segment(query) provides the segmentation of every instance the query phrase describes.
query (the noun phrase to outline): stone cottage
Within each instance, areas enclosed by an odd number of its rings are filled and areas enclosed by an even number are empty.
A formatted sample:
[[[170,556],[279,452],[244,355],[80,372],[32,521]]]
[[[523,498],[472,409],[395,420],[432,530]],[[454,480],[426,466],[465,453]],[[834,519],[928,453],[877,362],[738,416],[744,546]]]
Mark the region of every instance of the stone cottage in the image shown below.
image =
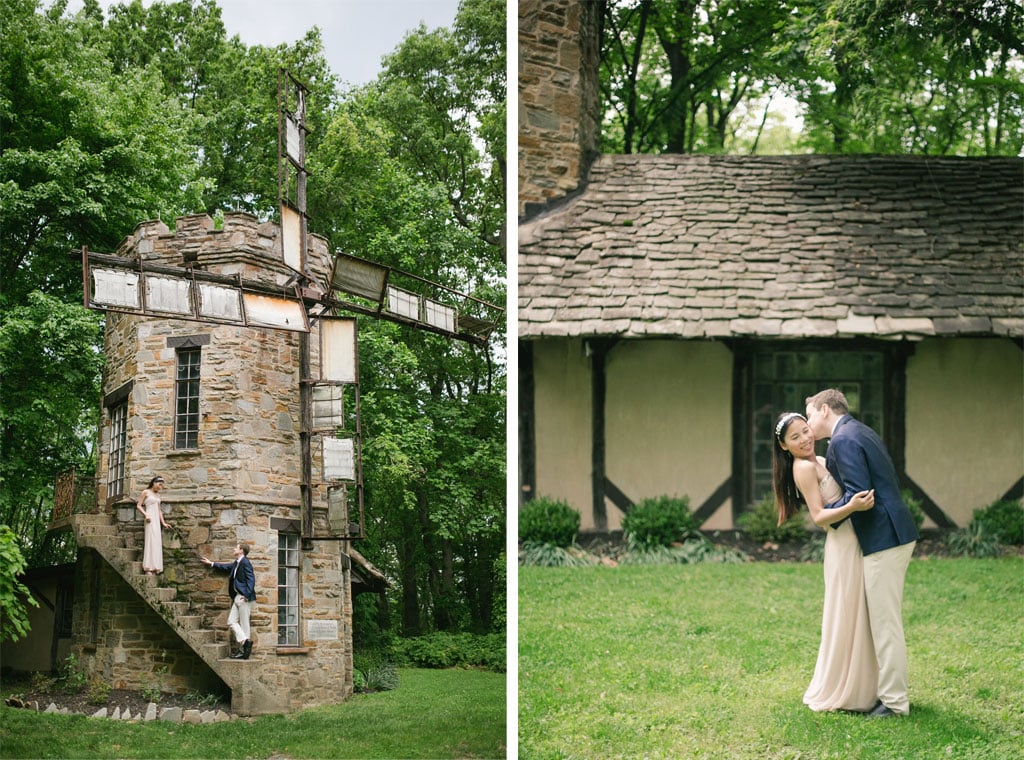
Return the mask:
[[[303,530],[300,384],[310,380],[301,369],[300,341],[309,340],[310,376],[319,374],[320,320],[314,320],[308,333],[111,312],[106,314],[104,394],[95,510],[67,518],[78,539],[70,645],[88,671],[118,689],[159,688],[168,691],[230,694],[233,712],[244,715],[279,712],[340,701],[352,693],[352,600],[355,593],[382,590],[385,579],[360,556],[349,540],[330,540],[328,493],[317,455],[311,461],[312,525]],[[243,213],[227,213],[221,230],[205,215],[179,218],[173,233],[160,221],[142,223],[115,254],[153,266],[175,267],[255,281],[287,293],[295,272],[283,263],[280,228]],[[251,622],[255,645],[251,660],[229,660],[227,577],[200,564],[199,555],[230,562],[236,542],[249,543],[258,592]],[[164,511],[172,530],[164,530],[164,574],[150,577],[141,573],[142,525],[134,503],[154,475],[165,478]],[[306,257],[312,282],[326,283],[331,265],[326,240],[310,235]],[[343,525],[359,516],[340,515]]]
[[[731,529],[737,516],[770,491],[771,420],[823,387],[843,387],[858,417],[883,434],[904,486],[922,501],[927,526],[964,526],[978,507],[1024,495],[1024,162],[1017,158],[834,156],[743,157],[684,155],[596,155],[597,4],[548,0],[520,3],[520,201],[519,254],[520,478],[523,498],[541,495],[564,499],[581,512],[583,531],[615,531],[632,505],[646,497],[687,495],[705,529]]]

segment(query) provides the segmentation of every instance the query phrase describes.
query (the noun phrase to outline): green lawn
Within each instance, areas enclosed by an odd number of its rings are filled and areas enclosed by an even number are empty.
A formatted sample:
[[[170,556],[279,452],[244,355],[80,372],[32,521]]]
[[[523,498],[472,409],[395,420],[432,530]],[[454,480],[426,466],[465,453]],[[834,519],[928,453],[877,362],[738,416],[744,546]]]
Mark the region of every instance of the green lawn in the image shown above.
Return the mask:
[[[996,758],[1024,757],[1024,560],[1017,558],[914,560],[908,572],[904,614],[909,653],[911,716],[873,721],[858,715],[811,713],[800,700],[813,671],[819,638],[822,583],[820,564],[769,564],[590,567],[575,569],[524,567],[519,570],[519,758],[741,758],[818,760],[828,758]]]
[[[505,756],[506,724],[505,674],[467,670],[401,670],[398,690],[357,696],[340,705],[310,709],[289,716],[271,716],[207,725],[152,723],[123,723],[80,716],[47,715],[0,706],[0,758],[500,758]]]

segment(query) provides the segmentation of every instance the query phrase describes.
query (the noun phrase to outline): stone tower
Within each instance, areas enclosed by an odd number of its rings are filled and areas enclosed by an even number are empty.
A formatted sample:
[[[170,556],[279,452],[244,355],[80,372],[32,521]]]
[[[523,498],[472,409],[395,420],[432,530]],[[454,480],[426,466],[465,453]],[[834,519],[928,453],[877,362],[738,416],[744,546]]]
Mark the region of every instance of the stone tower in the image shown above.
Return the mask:
[[[81,515],[75,527],[79,548],[72,641],[88,670],[116,688],[145,688],[157,685],[168,691],[230,692],[233,711],[243,714],[279,712],[339,701],[352,693],[352,623],[353,557],[360,559],[345,540],[302,542],[300,438],[300,332],[112,313],[106,313],[104,394],[98,474],[98,515]],[[205,215],[179,218],[174,234],[160,221],[142,223],[122,244],[116,255],[147,263],[235,276],[286,290],[294,272],[283,264],[279,227],[243,213],[227,213],[221,230]],[[234,545],[248,542],[256,576],[257,599],[252,616],[253,659],[227,660],[230,633],[225,624],[229,603],[226,576],[202,565],[198,556],[231,562]],[[164,575],[157,577],[141,575],[142,525],[134,504],[152,476],[164,477],[163,506],[171,531],[164,530]],[[331,260],[325,239],[310,235],[307,259],[314,282],[326,282]],[[327,521],[327,496],[316,455],[313,459],[313,522],[321,528]],[[315,322],[308,337],[313,374],[318,368],[320,343]]]
[[[547,204],[577,190],[584,181],[599,146],[599,103],[600,3],[583,0],[522,0],[518,4],[519,18],[519,215],[527,218]]]

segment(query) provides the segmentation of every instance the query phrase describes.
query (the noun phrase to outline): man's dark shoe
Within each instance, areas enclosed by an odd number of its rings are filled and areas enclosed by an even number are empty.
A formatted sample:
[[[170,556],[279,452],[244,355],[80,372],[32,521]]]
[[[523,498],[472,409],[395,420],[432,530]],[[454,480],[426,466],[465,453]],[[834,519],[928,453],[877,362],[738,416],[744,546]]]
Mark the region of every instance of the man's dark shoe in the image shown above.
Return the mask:
[[[245,652],[244,654],[244,649],[239,649],[239,650],[230,655],[229,654],[229,659],[245,659],[246,657]]]
[[[252,639],[249,639],[244,642],[242,651],[242,655],[241,659],[249,660],[250,656],[253,645]]]
[[[867,713],[867,717],[877,718],[888,717],[892,717],[897,714],[891,710],[880,701],[879,701],[873,709]]]

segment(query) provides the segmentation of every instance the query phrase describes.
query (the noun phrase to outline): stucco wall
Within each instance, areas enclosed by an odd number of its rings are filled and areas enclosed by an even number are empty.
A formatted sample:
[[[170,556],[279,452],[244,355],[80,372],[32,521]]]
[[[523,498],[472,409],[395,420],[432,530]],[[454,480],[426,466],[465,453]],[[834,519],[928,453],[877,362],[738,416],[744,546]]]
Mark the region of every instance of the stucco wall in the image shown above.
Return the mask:
[[[1007,492],[1024,475],[1024,353],[1009,339],[959,339],[929,339],[919,345],[907,364],[906,469],[911,478],[960,526],[968,525],[975,509],[987,506]]]
[[[618,343],[607,358],[606,435],[606,470],[608,478],[633,501],[660,496],[689,496],[691,509],[697,509],[730,475],[732,437],[731,433],[732,355],[726,347],[717,343],[664,340]],[[732,527],[730,500],[704,526],[709,529]],[[621,528],[621,511],[609,505],[609,529]]]
[[[534,404],[536,437],[536,495],[564,500],[582,513],[581,530],[594,529],[591,505],[592,495],[590,481],[591,463],[591,388],[589,361],[584,355],[582,340],[566,339],[538,341],[534,345],[533,363],[535,376]]]

